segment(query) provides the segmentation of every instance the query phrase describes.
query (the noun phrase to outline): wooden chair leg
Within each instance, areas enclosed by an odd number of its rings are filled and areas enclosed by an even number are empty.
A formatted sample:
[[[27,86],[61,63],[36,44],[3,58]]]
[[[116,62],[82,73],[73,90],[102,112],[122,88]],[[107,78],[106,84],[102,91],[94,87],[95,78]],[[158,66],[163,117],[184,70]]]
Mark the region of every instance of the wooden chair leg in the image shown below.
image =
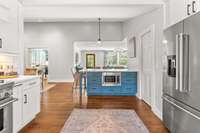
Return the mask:
[[[72,89],[74,89],[74,82],[73,80]]]

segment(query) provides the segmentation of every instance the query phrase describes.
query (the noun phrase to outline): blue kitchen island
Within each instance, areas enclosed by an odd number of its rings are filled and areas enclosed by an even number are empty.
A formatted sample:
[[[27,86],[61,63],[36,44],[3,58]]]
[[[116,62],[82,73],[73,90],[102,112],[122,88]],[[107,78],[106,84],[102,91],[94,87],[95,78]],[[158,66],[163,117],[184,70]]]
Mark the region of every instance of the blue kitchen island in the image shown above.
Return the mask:
[[[113,69],[92,69],[84,71],[81,72],[82,73],[84,72],[86,77],[86,83],[87,95],[90,96],[136,96],[137,90],[137,72],[128,70],[120,69],[119,70]],[[80,92],[82,92],[82,81],[80,81]]]

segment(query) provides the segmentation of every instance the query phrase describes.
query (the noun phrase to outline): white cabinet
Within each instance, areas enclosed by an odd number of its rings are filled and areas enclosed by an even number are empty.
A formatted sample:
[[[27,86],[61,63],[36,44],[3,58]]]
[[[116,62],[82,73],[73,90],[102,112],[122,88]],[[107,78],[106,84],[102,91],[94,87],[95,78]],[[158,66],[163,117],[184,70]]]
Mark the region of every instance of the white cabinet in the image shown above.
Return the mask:
[[[9,9],[5,3],[6,2],[0,1],[0,23],[7,23],[9,20]]]
[[[188,16],[198,13],[200,10],[200,0],[187,0],[187,14]]]
[[[171,0],[170,3],[170,15],[171,23],[173,24],[178,22],[182,20],[187,17],[187,7],[186,9],[187,5],[187,0]]]
[[[13,97],[17,98],[19,100],[13,104],[13,133],[16,133],[30,122],[33,120],[40,111],[40,82],[39,78],[37,79],[32,79],[28,81],[22,82],[18,84],[16,84],[13,90]]]
[[[29,82],[28,82],[23,92],[23,117],[22,115],[23,120],[23,124],[24,126],[28,124],[31,120],[33,120],[36,114],[39,113],[38,108],[40,108],[40,93],[38,93],[38,90],[41,90],[37,88],[40,88],[40,85],[38,80],[34,80]]]
[[[23,93],[23,114],[22,112],[23,124],[24,126],[29,123],[33,118],[34,120],[35,114],[36,105],[34,101],[35,99],[36,101],[35,96],[36,95],[34,90],[32,88],[28,88],[24,90]]]
[[[21,44],[19,42],[19,35],[22,30],[19,29],[23,27],[19,26],[21,25],[21,20],[19,20],[24,18],[18,17],[21,15],[20,8],[22,7],[18,5],[20,5],[18,1],[16,0],[0,0],[0,37],[2,40],[2,48],[0,48],[0,52],[15,54],[19,54],[19,48]]]
[[[188,16],[187,13],[187,1],[189,0],[164,0],[165,4],[165,27],[167,27],[176,23],[182,20]]]
[[[190,16],[195,14],[196,13],[200,11],[200,0],[163,0],[165,4],[164,7],[164,13],[165,19],[164,17],[165,24],[165,28],[177,23]]]

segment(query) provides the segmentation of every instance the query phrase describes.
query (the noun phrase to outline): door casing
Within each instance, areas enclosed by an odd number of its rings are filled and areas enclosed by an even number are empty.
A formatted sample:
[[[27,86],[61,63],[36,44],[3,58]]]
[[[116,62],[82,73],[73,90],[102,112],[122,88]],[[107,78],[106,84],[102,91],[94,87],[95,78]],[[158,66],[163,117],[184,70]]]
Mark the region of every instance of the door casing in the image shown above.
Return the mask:
[[[156,95],[155,90],[156,85],[155,80],[155,73],[156,75],[155,69],[156,65],[155,64],[155,59],[156,55],[155,50],[155,25],[152,25],[148,27],[143,31],[139,34],[139,46],[141,51],[139,52],[141,53],[140,56],[140,79],[139,77],[140,81],[139,82],[140,86],[138,92],[138,96],[139,98],[144,100],[148,105],[149,103],[149,106],[154,107],[155,107],[155,99]],[[145,99],[143,94],[144,94],[143,90],[144,84],[144,80],[142,79],[146,78],[142,76],[144,76],[144,71],[142,69],[144,64],[143,63],[143,57],[144,55],[142,43],[143,43],[142,39],[145,34],[149,33],[150,31],[152,35],[152,60],[151,58],[152,62],[151,71],[152,73],[151,78],[150,82],[151,80],[150,91],[150,97],[149,101],[145,101],[144,99]]]

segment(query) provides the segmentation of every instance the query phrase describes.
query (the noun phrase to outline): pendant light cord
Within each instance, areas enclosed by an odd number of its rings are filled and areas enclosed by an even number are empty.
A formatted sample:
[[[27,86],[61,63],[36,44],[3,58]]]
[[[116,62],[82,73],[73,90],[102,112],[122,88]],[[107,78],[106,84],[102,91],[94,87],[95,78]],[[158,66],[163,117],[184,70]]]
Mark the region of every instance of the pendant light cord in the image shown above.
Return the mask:
[[[97,40],[101,41],[101,18],[98,18],[99,22],[99,39]]]

